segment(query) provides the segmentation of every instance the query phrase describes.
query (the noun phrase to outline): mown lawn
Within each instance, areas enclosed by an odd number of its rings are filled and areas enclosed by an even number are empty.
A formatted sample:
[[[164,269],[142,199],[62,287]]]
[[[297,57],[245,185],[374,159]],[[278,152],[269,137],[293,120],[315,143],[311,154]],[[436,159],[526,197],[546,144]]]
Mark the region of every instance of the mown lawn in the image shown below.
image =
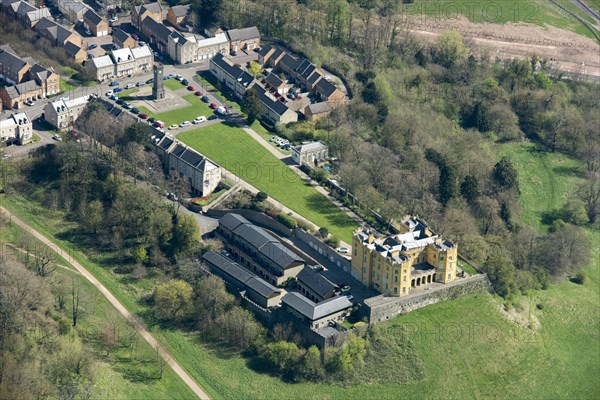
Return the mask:
[[[68,82],[66,78],[60,77],[59,82],[61,92],[65,92],[76,89],[78,87],[77,86],[69,82]]]
[[[463,0],[414,0],[413,4],[404,4],[400,7],[405,13],[423,15],[444,19],[455,19],[459,17],[465,17],[473,22],[502,24],[507,23],[517,23],[521,22],[543,26],[548,25],[572,31],[582,35],[595,38],[589,29],[576,19],[548,1],[538,0],[505,0],[494,2]],[[559,0],[560,4],[584,19],[589,19],[578,8],[571,5],[569,0]]]
[[[328,199],[312,187],[306,184],[297,174],[268,151],[240,128],[228,126],[222,123],[181,133],[176,137],[218,163],[231,172],[274,198],[319,226],[325,226],[336,237],[349,243],[351,239],[352,231],[358,227],[352,220]]]
[[[201,101],[199,97],[191,93],[181,97],[191,105],[162,113],[155,114],[145,107],[138,107],[141,112],[149,115],[149,116],[164,122],[167,127],[173,124],[179,124],[186,120],[191,121],[195,118],[202,115],[207,117],[213,114],[214,112],[208,105]]]
[[[130,89],[124,90],[116,94],[118,98],[127,101],[135,100],[137,98],[136,97],[132,95],[138,92],[140,88],[134,88]]]
[[[185,86],[181,83],[178,81],[174,79],[169,79],[164,81],[164,86],[169,89],[173,91],[174,91],[185,88]]]

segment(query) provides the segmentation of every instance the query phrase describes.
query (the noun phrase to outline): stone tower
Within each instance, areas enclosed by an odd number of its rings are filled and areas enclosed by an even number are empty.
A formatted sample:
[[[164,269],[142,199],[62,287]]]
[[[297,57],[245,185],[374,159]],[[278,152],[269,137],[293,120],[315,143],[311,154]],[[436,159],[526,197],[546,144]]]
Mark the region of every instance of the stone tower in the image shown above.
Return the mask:
[[[165,99],[165,91],[163,77],[163,70],[164,68],[162,64],[158,63],[153,65],[154,78],[153,91],[152,89],[153,99],[156,100]]]

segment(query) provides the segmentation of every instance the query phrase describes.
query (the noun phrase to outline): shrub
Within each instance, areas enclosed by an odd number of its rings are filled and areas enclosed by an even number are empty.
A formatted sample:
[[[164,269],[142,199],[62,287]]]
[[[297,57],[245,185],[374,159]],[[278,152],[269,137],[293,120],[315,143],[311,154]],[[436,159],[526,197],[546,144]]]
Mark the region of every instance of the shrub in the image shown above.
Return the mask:
[[[268,197],[267,193],[260,191],[255,196],[256,201],[261,202],[266,201]]]
[[[276,218],[278,221],[290,229],[292,229],[297,228],[298,224],[296,220],[292,217],[289,215],[282,213],[280,213]]]
[[[580,285],[584,285],[587,279],[587,275],[585,271],[581,270],[570,280],[573,282]]]
[[[329,246],[333,248],[339,247],[339,243],[340,243],[339,239],[336,238],[332,236],[331,236],[323,241]]]
[[[320,227],[318,231],[320,237],[325,238],[327,238],[329,236],[329,232],[328,228],[324,227]]]

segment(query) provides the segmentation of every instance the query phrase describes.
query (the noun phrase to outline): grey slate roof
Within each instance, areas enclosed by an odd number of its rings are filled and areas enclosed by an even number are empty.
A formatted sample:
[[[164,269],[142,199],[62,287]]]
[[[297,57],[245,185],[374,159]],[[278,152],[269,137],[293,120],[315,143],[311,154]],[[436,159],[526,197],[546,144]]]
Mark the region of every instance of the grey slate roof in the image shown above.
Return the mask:
[[[301,62],[301,60],[296,59],[288,54],[285,54],[281,59],[278,64],[280,67],[289,71],[294,71],[298,66]]]
[[[160,23],[149,17],[146,17],[142,22],[142,26],[146,27],[151,33],[162,41],[167,42],[169,36],[172,32],[165,24]]]
[[[83,17],[95,25],[100,24],[98,23],[102,22],[102,19],[97,13],[90,9],[89,9],[84,13]]]
[[[308,106],[308,107],[313,115],[314,115],[331,111],[331,107],[329,102],[327,101],[323,101],[325,102],[313,103]]]
[[[235,228],[233,232],[244,239],[254,247],[258,250],[267,243],[272,241],[276,241],[276,239],[261,228],[259,228],[251,224],[243,224]]]
[[[265,89],[257,85],[256,84],[255,89],[259,99],[264,106],[269,108],[279,115],[283,115],[288,109],[286,105],[279,101],[275,101],[268,96],[267,97]]]
[[[186,150],[185,146],[181,145],[182,144],[177,143],[176,147],[171,151],[171,155],[172,153],[175,157],[180,158],[181,156]]]
[[[245,284],[249,279],[253,278],[254,275],[247,271],[242,267],[238,264],[217,253],[213,251],[211,251],[204,254],[203,257],[204,260],[228,275],[233,278],[240,282],[241,284]]]
[[[336,285],[319,273],[311,269],[312,268],[304,267],[297,277],[298,281],[302,283],[318,295],[323,298],[328,295],[331,291],[336,289],[337,285]]]
[[[248,40],[253,39],[260,38],[260,34],[257,27],[253,26],[254,27],[249,27],[241,29],[234,29],[227,31],[227,35],[228,35],[231,41]]]
[[[240,68],[236,66],[229,63],[224,57],[221,53],[218,53],[210,60],[226,73],[231,76],[236,80],[243,75],[244,71]]]
[[[32,67],[29,71],[30,74],[33,75],[37,76],[41,81],[45,81],[46,79],[52,75],[53,71],[42,66],[36,63]]]
[[[190,11],[191,6],[189,4],[187,5],[180,5],[171,7],[175,16],[178,17],[182,17],[187,15]]]
[[[278,241],[276,242],[270,242],[261,247],[260,250],[261,253],[270,259],[276,264],[282,268],[285,269],[294,263],[302,263],[305,261]]]
[[[269,45],[264,45],[259,51],[258,53],[259,55],[264,57],[265,56],[273,49],[273,46]]]
[[[312,87],[319,79],[322,79],[322,75],[317,72],[317,73],[312,74],[307,80],[308,84]]]
[[[144,4],[140,6],[139,7],[139,14],[141,14],[146,11],[146,10],[157,14],[162,12],[162,7],[160,3],[156,2],[152,3]]]
[[[0,51],[0,64],[3,67],[7,67],[15,72],[19,71],[27,65],[27,64],[24,60],[12,53],[7,51]]]
[[[272,86],[277,87],[278,87],[283,84],[283,81],[275,74],[271,72],[265,79],[266,82]]]
[[[260,295],[268,299],[275,295],[281,294],[281,290],[272,285],[260,278],[254,276],[246,281],[245,284],[247,288],[251,289]]]
[[[80,47],[76,45],[69,41],[70,42],[66,42],[63,47],[64,49],[70,56],[75,57],[77,54],[81,49]]]
[[[314,321],[346,309],[352,307],[352,304],[346,296],[335,297],[319,303],[315,303],[300,294],[296,292],[289,292],[282,298],[282,302],[299,313],[307,317],[309,320]]]
[[[204,161],[204,157],[200,154],[191,149],[188,148],[183,154],[180,158],[182,160],[195,167],[197,167]]]
[[[113,39],[121,43],[123,43],[132,36],[130,36],[130,35],[121,29],[119,28],[114,28],[113,31]]]
[[[219,225],[223,226],[229,230],[232,231],[237,227],[242,224],[248,224],[250,223],[247,219],[242,216],[238,214],[232,213],[228,213],[219,219]]]
[[[172,145],[173,141],[172,139],[168,137],[164,137],[160,142],[158,146],[165,150],[166,150]]]
[[[316,86],[316,91],[323,96],[328,97],[332,94],[337,90],[337,87],[333,84],[325,79],[320,79],[322,80],[319,80]]]
[[[299,65],[294,69],[295,72],[301,75],[306,69],[310,67],[311,63],[308,60],[304,59],[299,60],[301,61]]]

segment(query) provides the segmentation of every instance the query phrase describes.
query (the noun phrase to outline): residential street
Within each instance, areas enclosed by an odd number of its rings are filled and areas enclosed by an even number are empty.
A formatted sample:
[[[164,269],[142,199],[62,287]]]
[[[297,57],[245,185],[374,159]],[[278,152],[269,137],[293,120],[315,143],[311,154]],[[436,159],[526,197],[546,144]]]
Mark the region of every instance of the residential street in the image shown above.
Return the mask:
[[[134,323],[140,336],[144,338],[152,348],[156,349],[160,355],[173,370],[200,399],[209,399],[208,395],[199,386],[183,369],[165,349],[144,327],[137,317],[130,313],[105,286],[100,283],[89,271],[65,252],[58,245],[47,238],[4,208],[0,205],[0,214],[8,220],[18,225],[50,248],[66,260],[91,283],[97,288],[100,292],[126,319]]]

